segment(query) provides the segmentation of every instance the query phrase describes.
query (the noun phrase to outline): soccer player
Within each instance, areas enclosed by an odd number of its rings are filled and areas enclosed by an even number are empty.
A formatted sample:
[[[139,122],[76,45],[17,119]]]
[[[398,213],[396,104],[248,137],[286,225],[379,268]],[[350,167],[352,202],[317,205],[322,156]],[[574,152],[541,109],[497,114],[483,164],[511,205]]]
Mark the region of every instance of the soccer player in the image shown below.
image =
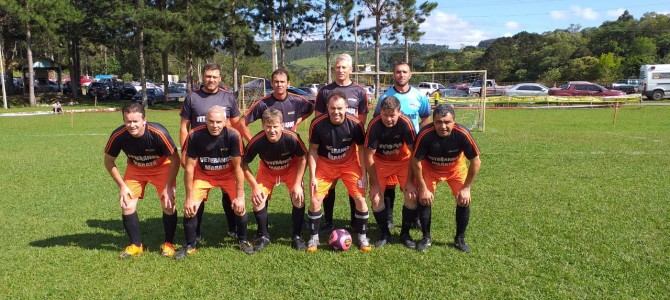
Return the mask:
[[[245,123],[244,130],[248,130],[247,124],[251,123],[258,119],[262,118],[264,112],[269,108],[274,108],[278,110],[282,113],[283,123],[282,128],[295,132],[302,121],[309,117],[313,110],[313,105],[301,96],[290,93],[287,90],[290,84],[288,71],[281,68],[274,71],[271,76],[271,85],[273,90],[270,95],[255,102],[250,108],[243,120]]]
[[[164,242],[161,246],[161,255],[171,257],[176,253],[173,244],[177,221],[175,202],[176,175],[179,169],[179,156],[174,143],[167,130],[160,124],[146,121],[144,106],[135,102],[123,107],[122,111],[124,124],[114,130],[105,147],[104,165],[108,172],[119,187],[119,200],[122,211],[122,219],[125,230],[130,240],[130,244],[120,253],[121,258],[142,255],[144,248],[141,240],[139,219],[136,211],[139,200],[144,198],[145,184],[150,183],[155,187],[158,194],[163,212],[162,216],[165,235]],[[122,178],[115,162],[121,150],[127,155],[127,165],[125,174]]]
[[[367,120],[368,108],[368,96],[365,88],[353,82],[350,77],[352,70],[352,59],[350,55],[345,53],[336,57],[333,69],[335,81],[321,88],[317,94],[315,106],[315,117],[328,113],[327,105],[327,101],[331,93],[338,91],[345,95],[346,105],[346,111],[353,116],[357,117],[360,124],[364,129]],[[322,230],[330,232],[333,228],[333,214],[335,199],[335,182],[334,182],[324,200],[324,214],[325,222]],[[353,198],[349,197],[351,219],[354,219],[355,204]]]
[[[410,220],[406,219],[409,215],[405,211],[411,208],[416,210],[416,189],[414,185],[409,165],[411,157],[411,150],[417,137],[410,119],[400,113],[400,102],[395,96],[388,96],[381,102],[381,114],[372,119],[369,125],[365,141],[366,164],[370,177],[370,196],[374,215],[380,230],[380,239],[375,243],[375,247],[382,247],[387,243],[391,236],[386,210],[393,209],[392,207],[387,207],[382,199],[382,191],[388,186],[399,184],[405,195],[405,202],[403,210],[403,216],[402,229],[400,237],[403,244],[411,248],[415,248],[415,243],[409,238]]]
[[[260,251],[270,243],[270,238],[268,230],[268,206],[274,187],[283,182],[288,187],[292,204],[292,239],[293,247],[298,250],[305,250],[305,243],[301,236],[305,210],[303,186],[303,177],[305,169],[307,149],[298,134],[284,128],[283,112],[274,108],[269,108],[263,112],[262,117],[263,130],[253,137],[246,148],[242,166],[247,180],[251,186],[253,210],[258,225],[257,238],[254,242],[254,251]],[[261,160],[255,177],[250,170],[249,165],[258,154]]]
[[[379,115],[381,111],[381,106],[382,100],[389,96],[393,96],[399,100],[401,112],[410,119],[417,134],[421,128],[429,123],[430,111],[430,106],[429,99],[416,88],[409,84],[412,74],[409,64],[405,62],[394,64],[394,85],[388,89],[380,97],[373,116]],[[386,207],[390,207],[387,211],[388,226],[393,228],[393,211],[395,196],[395,184],[387,186],[384,192],[384,202]],[[417,218],[416,223],[419,228],[420,224]]]
[[[358,145],[364,144],[364,129],[360,122],[346,112],[347,106],[346,95],[340,92],[334,91],[328,98],[328,114],[319,116],[312,121],[309,134],[310,146],[308,156],[312,196],[308,214],[311,237],[308,242],[307,251],[311,253],[316,252],[319,244],[319,224],[322,216],[321,205],[331,186],[337,179],[341,179],[355,203],[355,214],[351,221],[353,229],[357,234],[359,249],[364,253],[372,250],[367,236],[368,210],[364,195],[366,184],[366,176],[365,165],[361,163],[364,159],[362,150],[358,152]]]
[[[240,113],[235,95],[231,92],[220,87],[221,79],[221,69],[218,64],[210,63],[203,66],[203,78],[204,82],[200,89],[188,94],[185,100],[180,114],[181,118],[180,131],[180,144],[182,148],[190,130],[201,125],[205,125],[206,115],[209,109],[213,106],[217,105],[225,108],[225,116],[232,126],[242,133],[248,132],[240,118]],[[222,196],[222,203],[226,217],[228,228],[228,236],[235,237],[235,215],[232,210],[231,205],[231,199],[230,195],[224,193]],[[196,233],[199,241],[201,236],[201,223],[203,219],[204,203],[200,207]],[[185,157],[182,157],[182,166],[185,166]],[[243,136],[248,140],[252,137],[249,136]]]
[[[416,249],[420,251],[426,251],[431,245],[430,227],[431,223],[431,208],[435,197],[434,192],[438,182],[446,181],[451,189],[456,201],[456,234],[454,240],[454,247],[469,254],[470,248],[465,242],[465,232],[469,221],[471,197],[471,187],[480,168],[481,162],[479,156],[480,152],[478,147],[468,130],[455,122],[455,112],[452,105],[438,105],[433,112],[433,125],[424,127],[420,132],[416,141],[412,163],[413,170],[417,184],[419,194],[418,213],[421,219],[421,228],[424,238],[417,244]],[[418,211],[410,211],[411,215]]]
[[[196,228],[200,217],[199,210],[203,202],[207,200],[209,192],[212,188],[219,187],[222,191],[231,197],[232,208],[235,215],[236,233],[241,251],[249,254],[253,254],[253,246],[247,240],[247,218],[245,209],[244,178],[241,166],[242,142],[240,135],[236,130],[226,126],[226,109],[217,105],[210,108],[206,115],[206,125],[196,127],[192,129],[184,145],[184,150],[186,158],[184,180],[186,191],[186,199],[184,205],[184,229],[186,242],[180,250],[175,254],[175,259],[182,259],[196,251]]]

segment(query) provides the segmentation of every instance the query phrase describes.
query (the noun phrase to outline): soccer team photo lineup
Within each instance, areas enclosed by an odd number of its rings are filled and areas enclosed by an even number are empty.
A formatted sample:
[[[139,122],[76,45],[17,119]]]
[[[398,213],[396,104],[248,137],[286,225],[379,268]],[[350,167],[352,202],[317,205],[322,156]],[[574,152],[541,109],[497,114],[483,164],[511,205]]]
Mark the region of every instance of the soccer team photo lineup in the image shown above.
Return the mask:
[[[122,214],[122,222],[129,241],[119,257],[124,258],[141,256],[147,247],[142,240],[137,205],[145,196],[149,185],[154,187],[161,206],[164,241],[158,248],[160,255],[180,260],[197,253],[200,241],[207,235],[201,230],[206,204],[211,209],[217,206],[209,198],[211,189],[220,189],[228,236],[234,239],[243,253],[253,254],[271,246],[272,240],[268,228],[272,195],[276,187],[285,186],[290,196],[291,226],[282,230],[291,237],[291,247],[312,254],[327,245],[329,249],[346,250],[353,245],[365,254],[395,242],[414,251],[426,252],[432,246],[431,223],[433,201],[449,201],[455,208],[456,231],[448,245],[458,251],[471,252],[464,236],[470,219],[471,189],[481,165],[479,149],[469,130],[457,122],[457,113],[452,105],[441,104],[432,108],[427,96],[409,84],[412,74],[409,64],[402,62],[393,66],[393,84],[374,102],[364,87],[352,81],[352,57],[345,53],[335,57],[332,69],[334,81],[319,89],[314,103],[287,90],[290,84],[289,72],[281,67],[270,75],[271,93],[255,101],[243,116],[235,94],[221,86],[221,67],[215,63],[206,64],[202,71],[203,84],[187,96],[180,111],[179,138],[177,145],[164,125],[153,122],[142,103],[132,102],[121,109],[123,124],[114,130],[104,148],[104,166],[118,188],[118,199]],[[334,205],[348,202],[350,207],[348,229],[334,227]],[[400,235],[392,235],[396,185],[402,192]],[[123,175],[115,162],[122,151],[128,159]],[[180,213],[183,225],[184,241],[174,240]],[[452,195],[434,195],[438,183],[447,185]],[[248,222],[252,214],[258,227],[254,236],[248,233]],[[301,137],[296,131],[302,123],[310,129],[307,137]],[[335,186],[340,181],[349,195],[336,195]],[[375,217],[377,232],[368,232],[370,214]],[[251,133],[248,125],[259,120],[262,130]],[[177,188],[185,189],[185,199],[176,199]],[[411,237],[411,228],[419,229],[420,237]],[[254,170],[249,166],[257,157],[259,167]],[[178,178],[179,168],[183,169],[183,178]],[[275,205],[290,205],[275,200]],[[245,184],[251,192],[245,194]]]

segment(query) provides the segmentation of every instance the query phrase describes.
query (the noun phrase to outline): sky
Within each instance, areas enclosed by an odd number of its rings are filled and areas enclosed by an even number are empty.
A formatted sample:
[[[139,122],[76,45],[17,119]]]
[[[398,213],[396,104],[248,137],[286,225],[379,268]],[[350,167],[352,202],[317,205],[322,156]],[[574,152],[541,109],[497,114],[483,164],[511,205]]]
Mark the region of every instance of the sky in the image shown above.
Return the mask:
[[[583,28],[600,26],[604,21],[616,20],[626,9],[637,19],[647,12],[670,14],[670,0],[661,1],[657,0],[595,0],[591,1],[563,0],[489,0],[469,1],[437,0],[438,6],[431,14],[421,28],[425,33],[421,43],[447,45],[451,48],[459,49],[465,46],[476,45],[482,40],[506,36],[510,36],[523,31],[538,33],[568,28],[572,24],[577,24]],[[375,23],[367,19],[362,25]],[[426,0],[416,0],[420,3]]]

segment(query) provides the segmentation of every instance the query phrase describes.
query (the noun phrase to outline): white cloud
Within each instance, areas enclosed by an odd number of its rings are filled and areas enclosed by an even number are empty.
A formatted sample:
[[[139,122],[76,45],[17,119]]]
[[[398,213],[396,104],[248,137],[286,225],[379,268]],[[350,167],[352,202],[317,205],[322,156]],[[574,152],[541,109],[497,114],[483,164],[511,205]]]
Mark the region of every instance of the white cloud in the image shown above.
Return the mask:
[[[521,26],[518,22],[514,21],[509,21],[505,23],[505,27],[510,30],[516,30],[520,28]]]
[[[466,46],[476,45],[482,40],[490,38],[486,33],[475,26],[455,15],[446,13],[441,11],[436,11],[431,14],[426,21],[421,25],[421,29],[425,33],[420,42],[425,43],[448,45],[451,48],[457,49]]]
[[[571,6],[571,11],[576,17],[588,20],[594,20],[598,18],[599,14],[591,8],[583,8],[579,6]]]
[[[565,11],[553,10],[555,11],[550,11],[550,17],[555,20],[559,20],[566,19],[567,17],[567,15]]]
[[[505,32],[503,35],[503,37],[510,37],[514,36],[514,33],[509,32]]]
[[[618,17],[622,15],[624,13],[625,9],[621,8],[617,8],[619,9],[609,10],[606,13],[606,14],[611,17]]]

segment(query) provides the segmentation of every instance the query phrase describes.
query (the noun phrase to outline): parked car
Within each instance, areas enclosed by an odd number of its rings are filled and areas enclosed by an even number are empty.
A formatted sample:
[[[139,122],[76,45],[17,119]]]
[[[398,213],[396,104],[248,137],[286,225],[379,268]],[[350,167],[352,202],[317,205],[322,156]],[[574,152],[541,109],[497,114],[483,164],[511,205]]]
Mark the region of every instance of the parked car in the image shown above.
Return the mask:
[[[60,91],[60,87],[57,82],[40,78],[42,79],[35,79],[34,83],[34,87],[36,92],[58,92]]]
[[[549,91],[549,95],[558,96],[622,96],[626,94],[621,91],[608,89],[597,84],[585,81],[571,81],[561,85],[559,88],[551,88]]]
[[[503,93],[503,95],[510,96],[544,96],[548,95],[549,88],[541,84],[533,83],[521,83],[513,86],[507,89]]]
[[[164,94],[162,90],[158,88],[147,88],[147,97],[148,105],[152,105],[158,102],[164,101]],[[139,92],[133,96],[132,101],[137,102],[141,102],[142,100],[142,94],[143,93]]]
[[[506,86],[501,86],[497,85],[496,81],[492,79],[486,79],[486,96],[498,96],[503,95],[504,91],[509,87]],[[481,93],[482,80],[477,80],[470,86],[468,90],[470,95],[476,97],[480,97]]]
[[[640,69],[640,77],[642,81],[642,88],[640,89],[642,93],[647,99],[654,100],[659,100],[670,96],[670,64],[657,64],[655,65],[642,65]]]
[[[186,87],[179,84],[168,85],[168,100],[175,100],[179,101],[179,99],[183,99],[187,96],[187,91]]]
[[[88,95],[91,97],[96,97],[101,100],[103,99],[107,99],[110,95],[110,87],[107,83],[103,82],[92,82],[89,87],[88,91]]]
[[[443,85],[439,83],[431,82],[420,82],[417,86],[417,87],[421,94],[423,94],[429,97],[436,91],[440,89],[445,89],[447,88]]]
[[[612,84],[612,89],[626,92],[627,94],[638,93],[640,90],[640,86],[642,85],[642,81],[639,79],[621,79]]]

